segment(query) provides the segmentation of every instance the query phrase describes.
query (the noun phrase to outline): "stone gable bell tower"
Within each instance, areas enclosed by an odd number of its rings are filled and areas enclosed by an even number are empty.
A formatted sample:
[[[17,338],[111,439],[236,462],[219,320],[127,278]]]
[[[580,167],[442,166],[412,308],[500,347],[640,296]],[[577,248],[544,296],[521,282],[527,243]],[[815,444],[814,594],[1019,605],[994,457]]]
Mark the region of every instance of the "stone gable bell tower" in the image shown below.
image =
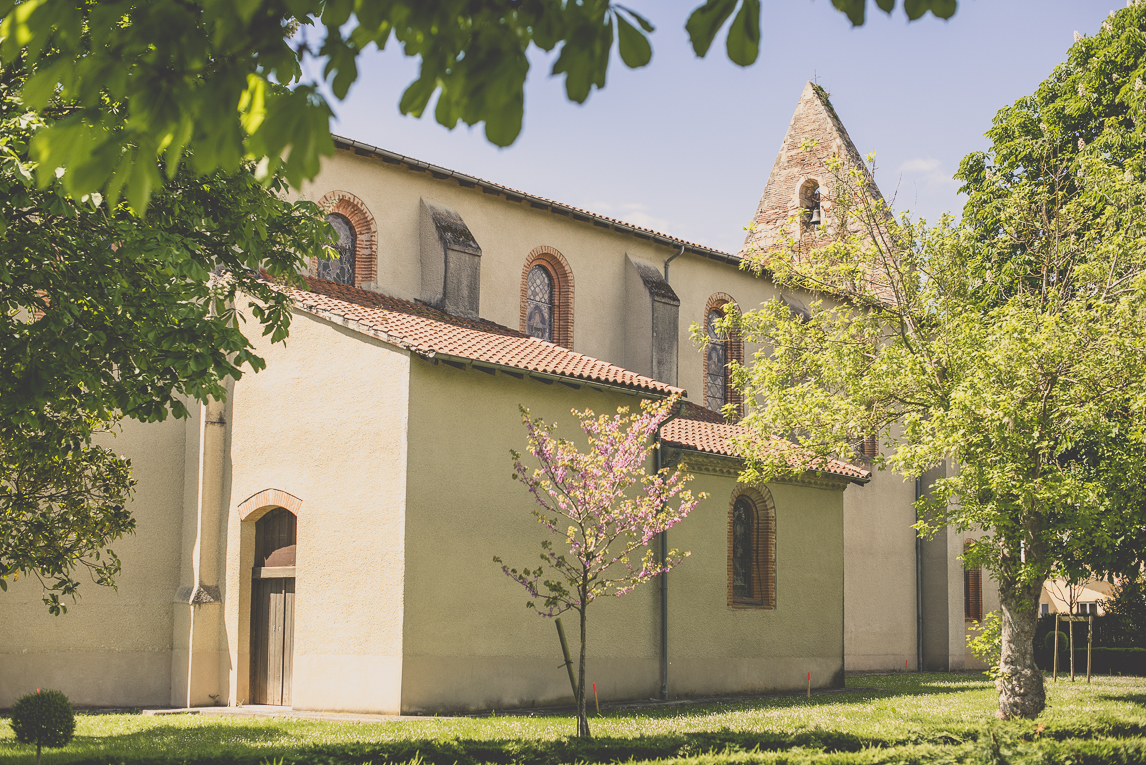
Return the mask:
[[[769,177],[740,254],[753,250],[767,250],[790,235],[803,240],[810,249],[839,233],[840,222],[833,209],[835,178],[826,165],[827,159],[838,155],[846,167],[864,167],[864,162],[831,104],[827,91],[809,81],[804,88]],[[882,198],[873,180],[868,176],[870,195],[877,200]],[[800,146],[808,139],[815,142],[815,148],[806,151]]]

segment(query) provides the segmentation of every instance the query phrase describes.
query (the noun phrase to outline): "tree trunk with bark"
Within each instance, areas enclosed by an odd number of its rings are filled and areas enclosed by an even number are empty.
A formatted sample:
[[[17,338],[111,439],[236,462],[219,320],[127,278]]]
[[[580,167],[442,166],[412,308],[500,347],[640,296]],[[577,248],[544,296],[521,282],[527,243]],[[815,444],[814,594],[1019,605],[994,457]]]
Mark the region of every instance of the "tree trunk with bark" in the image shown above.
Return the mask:
[[[580,622],[580,645],[578,695],[577,703],[578,707],[578,737],[592,738],[587,719],[586,668],[586,626],[587,582],[582,587],[581,595]]]
[[[1002,650],[1000,660],[1001,675],[996,682],[999,698],[998,716],[1002,719],[1022,718],[1033,719],[1045,708],[1045,692],[1043,676],[1034,659],[1034,639],[1038,616],[1038,604],[1043,581],[1021,584],[1004,576],[1000,581],[1000,600],[1002,620]]]

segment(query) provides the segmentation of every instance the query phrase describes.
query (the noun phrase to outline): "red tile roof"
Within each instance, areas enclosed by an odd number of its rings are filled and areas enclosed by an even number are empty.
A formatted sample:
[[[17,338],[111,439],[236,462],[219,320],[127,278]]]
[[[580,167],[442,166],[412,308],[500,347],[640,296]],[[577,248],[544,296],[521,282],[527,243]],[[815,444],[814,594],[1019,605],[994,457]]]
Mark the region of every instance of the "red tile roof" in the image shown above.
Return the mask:
[[[729,440],[733,435],[744,435],[748,431],[740,425],[724,422],[719,414],[702,408],[687,401],[682,416],[667,423],[662,430],[662,439],[670,446],[730,457],[737,456]],[[871,471],[834,459],[825,461],[809,459],[806,452],[787,440],[773,437],[773,448],[791,452],[790,460],[795,461],[801,459],[801,453],[805,454],[803,461],[808,463],[807,469],[844,477],[859,483],[865,483],[871,479]]]
[[[605,384],[664,395],[688,395],[681,389],[489,321],[452,316],[431,307],[337,283],[305,276],[306,289],[285,287],[300,310],[343,324],[428,358],[443,357],[518,369],[527,372]],[[668,445],[724,456],[736,457],[727,438],[746,431],[743,427],[725,422],[720,414],[683,400],[682,416],[669,422],[661,433]],[[808,467],[861,482],[870,480],[871,472],[838,460],[830,460],[825,468]],[[794,448],[789,442],[775,438],[777,447]]]
[[[451,357],[472,362],[485,363],[546,375],[606,384],[664,395],[685,394],[684,390],[486,320],[456,317],[427,306],[312,277],[304,277],[309,290],[286,287],[300,310],[326,318],[330,318],[428,358]]]

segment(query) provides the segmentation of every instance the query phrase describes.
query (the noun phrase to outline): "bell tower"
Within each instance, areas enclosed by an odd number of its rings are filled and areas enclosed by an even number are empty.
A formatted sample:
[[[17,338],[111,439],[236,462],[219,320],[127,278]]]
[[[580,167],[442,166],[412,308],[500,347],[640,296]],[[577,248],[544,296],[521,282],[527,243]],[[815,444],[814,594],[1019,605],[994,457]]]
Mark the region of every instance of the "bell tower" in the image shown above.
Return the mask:
[[[803,91],[780,148],[740,254],[755,250],[766,250],[790,235],[798,239],[812,238],[808,245],[815,248],[817,239],[825,239],[839,233],[840,222],[834,210],[836,180],[825,164],[833,156],[840,157],[845,168],[864,166],[863,160],[831,104],[827,92],[817,84],[808,81]],[[881,194],[868,175],[869,193],[875,199],[881,199]],[[814,147],[807,150],[801,147],[814,142]]]

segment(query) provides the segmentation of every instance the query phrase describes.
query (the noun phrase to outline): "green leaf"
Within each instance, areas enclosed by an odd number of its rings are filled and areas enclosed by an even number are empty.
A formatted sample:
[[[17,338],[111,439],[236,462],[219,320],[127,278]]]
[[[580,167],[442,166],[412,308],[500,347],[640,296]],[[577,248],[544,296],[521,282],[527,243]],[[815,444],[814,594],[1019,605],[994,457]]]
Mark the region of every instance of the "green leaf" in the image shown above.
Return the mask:
[[[737,0],[706,0],[705,4],[692,12],[685,26],[695,53],[699,57],[705,57],[714,39],[717,32],[736,8]]]
[[[865,12],[866,0],[832,0],[833,6],[846,15],[853,26],[863,26],[865,19]],[[881,5],[880,7],[889,12],[891,11]],[[890,4],[894,5],[894,0],[890,0]]]
[[[650,42],[644,34],[626,20],[620,13],[615,13],[618,32],[618,45],[620,56],[625,65],[633,69],[645,66],[650,62],[652,54]]]
[[[931,0],[931,12],[937,17],[947,19],[953,17],[957,9],[957,0]]]
[[[646,33],[653,33],[655,30],[654,26],[643,16],[630,8],[616,3],[616,8],[627,13],[634,18],[634,19]]]
[[[399,107],[400,113],[420,117],[438,85],[437,79],[424,73],[406,88],[400,100]]]
[[[743,0],[743,4],[732,23],[730,27],[727,39],[727,49],[730,60],[741,66],[747,66],[755,62],[758,56],[761,31],[760,26],[760,0]]]

